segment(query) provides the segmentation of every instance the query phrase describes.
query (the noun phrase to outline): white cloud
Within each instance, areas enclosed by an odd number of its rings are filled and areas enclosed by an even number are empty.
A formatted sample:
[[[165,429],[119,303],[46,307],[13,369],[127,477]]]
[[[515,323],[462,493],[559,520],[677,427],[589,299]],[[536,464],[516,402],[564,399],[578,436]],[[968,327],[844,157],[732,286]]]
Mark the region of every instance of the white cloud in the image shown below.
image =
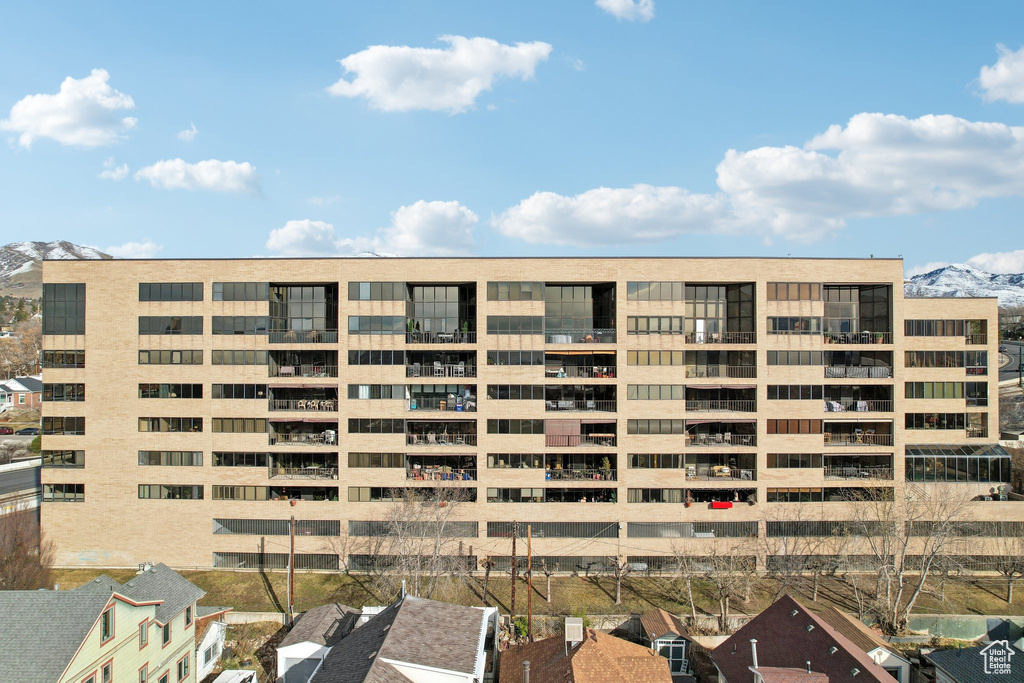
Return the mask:
[[[457,256],[471,254],[474,246],[473,230],[479,219],[474,213],[456,201],[439,201],[427,202],[422,200],[408,206],[403,206],[393,212],[391,225],[381,229],[373,236],[339,237],[332,224],[308,219],[288,221],[283,227],[272,230],[266,243],[267,249],[281,256],[321,256],[370,252],[387,254],[396,253],[406,256]]]
[[[306,201],[310,204],[316,206],[324,206],[334,204],[341,200],[338,195],[332,195],[330,196],[315,196],[309,197]]]
[[[1014,250],[1016,251],[989,253],[982,253],[968,259],[967,264],[977,268],[992,273],[1013,274],[1024,273],[1024,250]]]
[[[596,0],[595,4],[599,8],[621,20],[647,22],[654,18],[654,0]]]
[[[576,59],[573,63],[573,69],[577,71],[581,72],[586,70],[586,64],[580,59]]]
[[[129,242],[119,245],[110,246],[103,250],[112,256],[119,258],[133,258],[138,259],[151,258],[155,257],[157,253],[163,249],[163,246],[155,243],[148,239],[143,242]]]
[[[545,42],[518,43],[508,46],[489,38],[446,35],[439,38],[449,46],[443,49],[376,45],[342,59],[340,63],[346,72],[355,76],[351,81],[342,78],[328,88],[329,94],[345,97],[365,97],[373,108],[384,111],[430,110],[460,113],[471,107],[482,92],[491,90],[495,79],[502,77],[532,79],[536,65],[546,60],[553,47]]]
[[[1003,100],[1013,103],[1024,103],[1024,46],[1015,52],[1010,50],[1000,43],[997,47],[1000,56],[993,66],[982,66],[979,75],[979,83],[983,91],[982,98],[987,101]]]
[[[905,268],[904,278],[910,278],[914,276],[926,273],[951,265],[951,262],[941,261],[934,262],[930,262],[923,265]]]
[[[190,128],[178,132],[177,137],[178,139],[186,142],[190,142],[194,140],[198,132],[197,128],[195,127],[194,122],[190,122]]]
[[[127,162],[118,166],[116,165],[113,157],[108,157],[103,164],[104,170],[97,176],[102,179],[107,179],[117,181],[121,180],[126,177],[130,172]]]
[[[627,188],[599,188],[569,197],[550,192],[538,192],[492,219],[492,225],[501,233],[533,243],[591,245],[659,241],[690,232],[713,232],[725,214],[725,200],[721,195],[694,194],[677,187],[657,187],[642,184]]]
[[[139,170],[134,176],[136,180],[148,180],[152,186],[167,189],[207,190],[221,192],[260,194],[260,180],[253,165],[246,162],[207,160],[192,164],[177,158],[169,160],[163,160]]]
[[[37,138],[50,138],[63,145],[83,147],[96,147],[108,145],[123,139],[123,133],[136,126],[137,118],[121,117],[118,111],[135,109],[132,97],[114,89],[108,83],[109,73],[102,69],[93,69],[89,76],[79,79],[68,77],[63,81],[57,94],[42,94],[28,95],[13,105],[8,118],[0,120],[0,129],[19,133],[18,143],[28,149]]]

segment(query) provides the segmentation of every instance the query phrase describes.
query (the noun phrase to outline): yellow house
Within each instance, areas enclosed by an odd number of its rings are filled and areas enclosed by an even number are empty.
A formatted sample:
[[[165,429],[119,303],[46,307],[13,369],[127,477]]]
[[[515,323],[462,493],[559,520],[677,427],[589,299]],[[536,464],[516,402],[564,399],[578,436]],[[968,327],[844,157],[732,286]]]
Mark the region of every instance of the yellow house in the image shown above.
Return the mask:
[[[163,564],[158,564],[123,584],[104,576],[71,591],[0,591],[0,669],[3,679],[23,683],[194,683],[196,663],[194,659],[196,604],[206,593]]]

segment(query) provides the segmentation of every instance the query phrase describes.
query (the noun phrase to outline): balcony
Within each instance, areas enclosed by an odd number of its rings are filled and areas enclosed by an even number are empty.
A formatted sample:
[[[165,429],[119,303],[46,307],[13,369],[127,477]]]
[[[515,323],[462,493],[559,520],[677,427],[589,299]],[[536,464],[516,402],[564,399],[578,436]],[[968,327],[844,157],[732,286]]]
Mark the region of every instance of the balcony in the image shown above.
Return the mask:
[[[552,448],[575,447],[616,447],[616,435],[613,433],[592,433],[590,434],[549,434],[545,435],[545,446]]]
[[[579,378],[592,379],[596,378],[609,379],[615,378],[616,374],[616,366],[575,366],[571,366],[553,367],[549,366],[545,368],[545,378]]]
[[[290,378],[294,377],[311,378],[334,378],[338,377],[338,366],[334,365],[282,365],[278,366],[270,366],[268,376],[271,377],[283,377]]]
[[[454,433],[456,434],[430,432],[425,434],[421,433],[411,433],[407,434],[407,445],[416,446],[477,446],[477,435],[468,433]]]
[[[685,409],[688,412],[756,412],[756,400],[686,400]]]
[[[717,488],[709,489],[687,488],[686,493],[686,505],[693,503],[707,503],[710,509],[728,509],[743,504],[752,505],[756,503],[756,489],[739,489]]]
[[[965,343],[969,345],[983,345],[987,344],[987,334],[966,334],[965,337]]]
[[[406,480],[421,481],[477,481],[477,469],[443,467],[441,466],[428,466],[420,468],[415,466],[406,470]]]
[[[338,344],[338,332],[335,328],[334,330],[271,330],[268,334],[268,341],[272,344]]]
[[[268,443],[272,446],[278,445],[287,446],[329,446],[336,447],[338,442],[336,430],[325,430],[317,432],[272,433],[268,435]]]
[[[686,378],[699,378],[710,377],[717,378],[721,377],[736,378],[756,378],[757,374],[757,366],[749,365],[686,365]]]
[[[823,442],[825,446],[837,447],[854,446],[893,446],[895,437],[891,434],[876,434],[869,430],[866,432],[823,432]]]
[[[574,411],[585,412],[616,412],[616,408],[617,402],[613,400],[547,400],[545,403],[546,412],[570,412]]]
[[[756,481],[756,470],[752,468],[743,469],[728,465],[706,466],[701,466],[687,465],[686,470],[686,480],[709,481],[727,481],[731,480]]]
[[[988,438],[988,427],[968,427],[966,430],[966,436],[969,438]]]
[[[824,476],[825,480],[879,480],[892,481],[894,478],[894,472],[892,467],[877,466],[854,466],[832,467],[826,466],[824,469]]]
[[[861,332],[826,332],[823,336],[823,340],[825,344],[892,344],[893,337],[892,332],[877,332],[863,331]]]
[[[545,471],[545,479],[552,481],[617,481],[617,471],[613,469],[549,469]]]
[[[335,399],[297,399],[293,400],[285,399],[269,399],[269,411],[288,411],[337,412],[338,408],[338,401]]]
[[[697,332],[685,334],[684,342],[688,344],[752,344],[756,343],[756,332],[749,331],[747,332]]]
[[[752,434],[740,434],[728,432],[720,433],[710,433],[700,432],[698,433],[687,433],[685,436],[685,445],[693,447],[747,447],[756,446],[756,435]]]
[[[545,342],[551,344],[590,343],[616,343],[616,330],[613,328],[594,328],[596,329],[574,330],[563,330],[553,331],[545,333]]]
[[[454,397],[444,399],[436,398],[420,397],[406,401],[407,411],[463,412],[476,412],[477,406],[474,395],[471,400],[464,400],[462,396]]]
[[[477,333],[473,331],[431,332],[422,332],[414,331],[406,333],[405,340],[407,344],[475,344],[477,341]]]
[[[838,401],[826,400],[824,403],[824,412],[840,413],[845,412],[893,412],[894,408],[894,402],[890,400],[852,400]]]
[[[419,363],[414,363],[406,366],[406,377],[456,377],[460,378],[469,377],[477,377],[477,369],[475,364],[467,365],[464,361],[457,364],[445,364],[438,361],[432,364],[422,365]]]
[[[272,467],[268,468],[268,476],[272,479],[338,479],[338,468],[334,467],[319,466],[307,467]]]
[[[831,378],[839,379],[848,378],[893,378],[893,371],[891,367],[879,366],[824,366],[824,378],[828,379]]]

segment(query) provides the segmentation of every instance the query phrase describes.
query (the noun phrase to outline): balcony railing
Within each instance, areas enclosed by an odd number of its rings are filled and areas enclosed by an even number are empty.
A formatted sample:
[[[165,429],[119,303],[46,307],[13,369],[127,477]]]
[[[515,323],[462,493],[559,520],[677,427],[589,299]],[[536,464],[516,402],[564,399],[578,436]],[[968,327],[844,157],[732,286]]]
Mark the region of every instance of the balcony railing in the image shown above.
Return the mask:
[[[894,375],[891,367],[877,366],[824,366],[824,378],[890,378]]]
[[[616,331],[614,328],[608,329],[600,329],[574,330],[562,330],[555,332],[546,332],[545,337],[546,343],[556,344],[579,343],[614,343],[616,340]]]
[[[295,400],[269,399],[269,411],[297,411],[330,412],[337,412],[338,408],[338,401],[335,399],[301,399]]]
[[[689,412],[756,412],[756,400],[687,400],[685,409]]]
[[[615,412],[617,402],[613,400],[547,400],[545,403],[546,412],[569,411],[596,412]]]
[[[862,445],[883,446],[892,446],[894,442],[894,438],[892,434],[848,433],[837,433],[823,432],[823,441],[825,446],[858,446]]]
[[[413,344],[472,344],[477,342],[477,333],[474,331],[456,331],[454,332],[416,332],[406,333],[406,343]]]
[[[289,377],[319,378],[338,377],[338,366],[332,365],[281,365],[276,367],[270,366],[268,376],[271,377]]]
[[[338,469],[334,467],[309,467],[303,468],[271,467],[269,470],[269,478],[274,479],[338,479]]]
[[[727,432],[714,434],[706,433],[686,434],[686,445],[698,447],[739,447],[756,446],[756,435],[750,434],[736,434]]]
[[[476,446],[477,440],[477,434],[407,434],[407,445],[422,446]]]
[[[969,438],[988,438],[988,431],[987,427],[968,427],[966,430],[966,436]]]
[[[310,445],[321,446],[325,445],[330,446],[337,446],[337,435],[333,432],[324,432],[322,433],[303,433],[281,434],[270,434],[268,439],[269,445],[294,445],[305,446]]]
[[[868,400],[846,401],[832,401],[826,400],[824,403],[824,412],[893,412],[894,408],[894,402],[890,400]]]
[[[546,447],[612,447],[616,446],[616,435],[612,434],[568,435],[552,435],[545,435],[545,443]]]
[[[688,344],[751,344],[756,343],[756,332],[749,331],[747,332],[718,332],[714,333],[706,332],[686,333],[684,341]]]
[[[407,479],[418,481],[477,481],[477,469],[448,468],[445,470],[428,467],[426,468],[412,468],[406,470]]]
[[[549,367],[545,368],[545,378],[615,378],[616,374],[616,366],[569,366],[560,368]]]
[[[701,365],[688,365],[686,368],[686,377],[691,378],[709,377],[754,378],[758,375],[756,366]]]
[[[712,481],[726,479],[752,481],[756,480],[756,471],[752,469],[745,469],[722,465],[720,466],[686,466],[686,478],[689,480],[697,480]]]
[[[891,344],[893,337],[892,332],[874,332],[865,331],[861,332],[838,332],[825,333],[823,337],[824,344]]]
[[[966,344],[974,345],[978,344],[982,345],[987,344],[987,334],[969,334],[965,336],[965,340]]]
[[[477,369],[475,365],[457,364],[444,364],[438,363],[423,365],[418,364],[406,365],[406,377],[477,377]]]
[[[432,411],[455,412],[477,412],[476,402],[472,400],[459,402],[455,399],[422,398],[412,399],[406,402],[407,410],[412,411]]]
[[[606,481],[617,481],[617,471],[614,469],[581,469],[571,468],[569,469],[549,469],[545,471],[545,479],[552,481],[591,481],[595,480]]]
[[[268,341],[272,344],[302,344],[307,343],[334,344],[338,343],[338,330],[308,330],[304,331],[290,330],[271,330],[268,334]]]
[[[893,468],[881,466],[862,466],[830,467],[826,466],[824,469],[824,479],[829,480],[894,480],[894,475]]]

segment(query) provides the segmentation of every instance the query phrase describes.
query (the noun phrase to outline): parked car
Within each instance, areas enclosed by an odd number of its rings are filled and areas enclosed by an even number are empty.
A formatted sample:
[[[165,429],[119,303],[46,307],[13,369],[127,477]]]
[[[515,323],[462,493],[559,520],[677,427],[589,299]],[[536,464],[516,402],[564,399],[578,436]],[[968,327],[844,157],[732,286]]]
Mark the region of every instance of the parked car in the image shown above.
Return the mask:
[[[1005,346],[999,346],[999,352],[1003,353],[1007,353],[1008,351],[1007,347]]]
[[[14,433],[14,430],[9,426],[0,426],[0,435],[10,435]]]
[[[26,427],[15,432],[16,435],[40,435],[40,427]]]

